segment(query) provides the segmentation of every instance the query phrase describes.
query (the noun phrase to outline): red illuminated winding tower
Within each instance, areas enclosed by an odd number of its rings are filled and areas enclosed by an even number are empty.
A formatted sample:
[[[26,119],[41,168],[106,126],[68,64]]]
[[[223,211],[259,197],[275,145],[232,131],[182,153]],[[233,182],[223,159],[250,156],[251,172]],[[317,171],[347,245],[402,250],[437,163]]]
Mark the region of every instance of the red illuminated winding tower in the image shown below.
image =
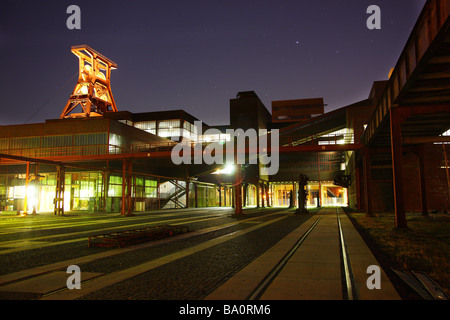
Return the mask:
[[[111,70],[117,69],[117,64],[86,45],[74,46],[70,49],[79,59],[79,74],[78,81],[59,119],[68,118],[79,118],[101,116],[107,111],[117,112],[117,108],[111,90],[110,82]]]

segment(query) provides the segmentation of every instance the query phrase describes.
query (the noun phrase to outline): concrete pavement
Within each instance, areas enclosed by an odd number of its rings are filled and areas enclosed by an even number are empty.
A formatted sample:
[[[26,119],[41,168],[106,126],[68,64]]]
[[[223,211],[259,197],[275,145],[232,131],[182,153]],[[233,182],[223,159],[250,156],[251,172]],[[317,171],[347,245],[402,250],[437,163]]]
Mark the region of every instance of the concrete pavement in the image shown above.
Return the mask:
[[[394,287],[382,269],[380,267],[380,289],[369,289],[366,283],[373,273],[367,273],[367,267],[380,265],[341,208],[323,208],[320,212],[313,216],[309,220],[285,237],[274,246],[243,269],[207,297],[206,300],[243,300],[248,298],[254,290],[310,227],[323,212],[323,217],[261,296],[260,300],[344,300],[348,295],[345,293],[341,259],[338,223],[338,212],[339,215],[350,262],[354,289],[353,298],[361,300],[399,300],[400,298]]]

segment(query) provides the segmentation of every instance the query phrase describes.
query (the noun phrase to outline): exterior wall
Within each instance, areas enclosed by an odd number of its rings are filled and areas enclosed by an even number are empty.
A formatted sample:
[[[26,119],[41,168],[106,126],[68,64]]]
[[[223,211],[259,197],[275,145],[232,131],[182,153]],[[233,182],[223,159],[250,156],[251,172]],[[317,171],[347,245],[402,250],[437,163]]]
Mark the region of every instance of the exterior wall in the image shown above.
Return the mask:
[[[248,92],[239,92],[236,98],[230,100],[230,127],[233,129],[244,129],[242,130],[254,129],[258,132],[259,129],[268,129],[271,121],[271,115],[254,91],[250,91]],[[258,159],[258,164],[253,165],[249,165],[247,170],[252,170],[253,174],[246,175],[253,178],[252,179],[248,179],[245,181],[256,184],[259,179],[268,180],[268,176],[262,176],[261,171],[262,164],[260,164]]]
[[[450,203],[449,198],[449,187],[445,165],[445,161],[444,150],[442,144],[425,144],[423,148],[425,172],[426,192],[428,211],[448,212]],[[371,170],[372,181],[371,182],[371,202],[373,212],[392,212],[394,209],[394,205],[392,169],[390,165],[380,166],[374,165]],[[403,155],[403,179],[405,202],[405,210],[408,212],[421,212],[422,210],[420,179],[419,158],[418,153],[414,152],[405,152]],[[349,189],[349,207],[357,209],[358,189],[358,181],[356,175],[356,169],[350,169],[353,165],[354,160],[352,156],[351,165],[346,173],[351,175],[352,183]],[[362,169],[360,169],[359,191],[361,200],[360,208],[364,210],[364,184],[365,182]],[[446,144],[447,159],[450,159],[450,147]]]
[[[78,211],[97,212],[101,211],[103,198],[105,202],[104,208],[106,212],[120,212],[121,208],[122,194],[122,177],[119,175],[109,175],[108,188],[104,186],[103,173],[96,171],[66,172],[65,175],[64,211]],[[18,174],[0,174],[0,211],[24,211],[25,185],[25,173]],[[40,170],[39,174],[41,178],[37,183],[34,179],[29,184],[28,198],[28,202],[35,205],[37,211],[53,211],[56,186],[56,174],[53,172],[47,172]],[[156,178],[146,177],[135,175],[133,180],[133,188],[132,193],[134,201],[134,211],[140,211],[154,209],[158,209],[157,198],[157,182]],[[34,169],[34,164],[31,169]]]
[[[323,98],[317,98],[315,99],[289,100],[279,101],[272,101],[272,122],[292,122],[294,123],[307,121],[312,118],[316,116],[324,114],[324,103]]]
[[[425,164],[425,172],[427,192],[428,210],[436,210],[440,212],[449,212],[450,208],[449,189],[450,188],[446,170],[445,165],[444,149],[442,145],[428,144],[424,146]],[[450,145],[446,144],[445,148],[448,164],[450,164]],[[450,172],[450,167],[446,169]]]

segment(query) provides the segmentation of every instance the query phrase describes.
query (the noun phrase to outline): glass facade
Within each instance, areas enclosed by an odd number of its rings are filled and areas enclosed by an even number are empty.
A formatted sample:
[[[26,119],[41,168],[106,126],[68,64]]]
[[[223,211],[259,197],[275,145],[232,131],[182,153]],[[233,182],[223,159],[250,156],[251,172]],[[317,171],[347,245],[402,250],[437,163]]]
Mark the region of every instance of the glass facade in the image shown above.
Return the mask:
[[[199,135],[197,126],[187,121],[184,121],[182,135],[184,137],[191,140],[196,141]]]
[[[109,175],[107,195],[104,194],[104,179],[102,172],[65,172],[64,211],[76,211],[99,212],[103,209],[107,212],[120,212],[121,207],[122,189],[122,176]],[[25,195],[27,195],[28,212],[32,212],[33,210],[45,212],[54,210],[54,201],[56,193],[56,173],[39,173],[39,179],[30,179],[26,188],[26,174],[10,174],[0,175],[0,211],[23,211],[25,204]],[[157,179],[150,177],[143,177],[135,176],[133,180],[132,193],[132,197],[135,198],[135,206],[134,211],[142,211],[152,209],[157,209],[156,205],[157,191]]]
[[[143,130],[152,134],[157,135],[156,128],[156,121],[145,121],[141,122],[135,122],[134,127],[139,128],[137,129]]]
[[[319,203],[322,206],[347,206],[348,202],[347,189],[339,186],[334,185],[332,181],[323,181],[319,183],[318,181],[309,181],[307,188],[307,201],[306,203],[307,207],[317,207]],[[275,183],[271,185],[271,189],[270,193],[273,201],[273,206],[289,206],[291,200],[290,196],[292,191],[293,192],[297,193],[299,188],[298,183]],[[294,201],[298,196],[296,193],[294,196]],[[298,203],[296,200],[295,207]]]
[[[184,208],[189,201],[189,207],[213,207],[217,206],[230,207],[233,203],[233,195],[232,188],[223,186],[219,190],[218,186],[199,184],[195,188],[192,182],[189,187],[189,197],[186,196],[186,183],[182,181],[169,181],[159,184],[157,178],[137,174],[132,177],[132,187],[131,194],[134,212],[139,212],[159,209]],[[123,184],[122,176],[114,174],[103,176],[107,173],[99,172],[65,172],[64,211],[105,212],[121,212]],[[39,179],[31,179],[27,188],[25,174],[6,174],[0,175],[0,212],[9,211],[24,211],[25,197],[27,197],[28,212],[50,212],[54,210],[56,190],[56,173],[39,173]],[[322,206],[344,206],[348,204],[347,189],[335,185],[331,182],[324,181],[320,183],[316,181],[310,181],[308,187],[307,206],[316,207],[319,201]],[[274,206],[290,206],[290,192],[298,189],[298,184],[294,187],[292,183],[271,183],[269,190],[270,203]],[[256,186],[248,185],[246,191],[241,193],[246,197],[245,206],[256,206]],[[260,191],[260,198],[266,203],[266,195]],[[106,190],[106,178],[108,177]]]
[[[168,138],[181,136],[180,120],[178,119],[174,119],[172,120],[167,120],[159,121],[158,124],[158,130],[157,132],[158,136]]]
[[[32,157],[72,156],[73,155],[86,155],[105,154],[107,149],[108,141],[108,133],[104,132],[97,133],[90,133],[62,135],[22,137],[0,138],[0,153],[2,153],[19,156]]]
[[[183,121],[182,127],[181,125],[182,119],[167,119],[169,120],[149,121],[142,121],[134,123],[134,127],[139,129],[161,137],[170,139],[177,140],[182,137],[192,140],[196,140],[198,133],[197,127],[193,124],[187,121]]]

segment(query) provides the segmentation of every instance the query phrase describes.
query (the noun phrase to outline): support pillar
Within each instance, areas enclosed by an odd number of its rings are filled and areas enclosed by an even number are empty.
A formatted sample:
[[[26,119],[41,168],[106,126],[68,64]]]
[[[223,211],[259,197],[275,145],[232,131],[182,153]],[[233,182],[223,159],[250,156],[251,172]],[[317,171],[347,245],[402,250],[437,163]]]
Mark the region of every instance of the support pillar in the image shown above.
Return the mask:
[[[241,169],[241,165],[237,163],[236,167],[235,176],[235,187],[234,185],[235,193],[234,191],[235,197],[235,202],[234,200],[235,208],[235,215],[243,215],[242,204],[242,186]]]
[[[100,202],[99,208],[99,212],[101,212],[105,213],[106,211],[106,204],[109,187],[109,172],[105,170],[102,173],[102,182]]]
[[[320,179],[319,181],[318,193],[317,200],[317,207],[321,207],[322,199],[322,189]]]
[[[121,211],[121,215],[125,215],[126,199],[126,167],[127,169],[126,161],[124,158],[122,161],[122,198]]]
[[[372,205],[371,196],[372,198],[371,189],[371,167],[370,154],[370,150],[365,148],[363,157],[364,175],[365,179],[364,186],[365,211],[367,215],[371,215],[372,213]]]
[[[260,184],[259,179],[256,183],[256,207],[259,208],[260,208]]]
[[[26,172],[25,189],[24,202],[24,206],[23,215],[27,215],[28,209],[28,193],[29,195],[28,188],[29,182],[30,166],[30,162],[27,162],[26,167]]]
[[[293,207],[296,207],[297,205],[297,201],[301,201],[300,200],[297,196],[296,184],[294,180],[292,181],[293,191]],[[300,186],[298,187],[300,188]],[[300,189],[298,190],[300,191]]]
[[[420,184],[421,204],[422,214],[424,215],[428,215],[427,193],[426,188],[426,178],[425,171],[424,158],[424,154],[423,145],[422,145],[420,146],[419,147],[419,170]]]
[[[235,208],[235,196],[236,198],[235,186],[232,186],[231,189],[231,205],[234,210]]]
[[[125,215],[132,215],[133,208],[132,189],[132,180],[133,182],[132,175],[132,159],[128,160],[128,173],[127,182],[128,186],[127,193],[127,203],[128,205],[127,210],[127,214]]]
[[[178,180],[174,180],[175,182],[175,208],[178,208],[178,190],[179,192],[178,187]]]
[[[397,228],[403,228],[407,226],[404,200],[403,179],[403,175],[402,168],[403,164],[402,153],[402,138],[401,127],[403,120],[399,110],[395,108],[390,108],[390,120],[391,142],[392,163],[393,175],[393,185],[395,209],[395,224]]]
[[[355,178],[356,184],[356,207],[358,210],[362,210],[361,196],[361,192],[360,175],[360,168],[358,167],[355,168],[355,172],[356,180]]]
[[[198,187],[197,183],[194,183],[194,198],[195,208],[198,208]]]
[[[157,181],[157,194],[158,210],[162,209],[161,208],[161,204],[160,193],[160,187],[161,181],[160,183],[160,179],[158,176]]]
[[[226,208],[227,204],[227,188],[226,185],[223,189],[224,197],[224,205]]]
[[[274,189],[273,185],[270,185],[271,197],[271,202],[272,206],[275,206],[275,200],[274,193]]]
[[[442,143],[443,150],[445,163],[446,172],[447,184],[448,195],[446,208],[446,212],[449,213],[450,201],[450,179],[449,168],[449,164],[447,154],[446,147],[445,143]]]
[[[307,209],[306,208],[307,198],[306,187],[308,183],[309,178],[305,175],[304,174],[300,174],[298,184],[299,185],[298,192],[298,207],[296,211],[294,212],[297,214],[307,214],[309,213]]]
[[[65,170],[64,166],[57,166],[56,183],[55,205],[54,214],[56,215],[60,215],[60,216],[64,215],[64,194],[65,174]]]
[[[34,170],[34,185],[33,200],[34,198],[32,209],[32,213],[34,216],[37,212],[37,209],[39,201],[39,190],[38,186],[39,182],[38,175],[38,163],[35,163]]]
[[[186,193],[186,204],[185,208],[189,208],[190,207],[189,204],[189,198],[190,186],[190,182],[188,178],[185,183],[186,183],[186,189],[185,187]]]
[[[264,193],[264,191],[265,187],[264,189],[265,186],[263,181],[262,184],[260,182],[261,192],[261,207],[264,208],[265,208]]]
[[[127,216],[132,215],[132,199],[131,195],[132,187],[132,159],[123,159],[122,168],[122,200],[121,215],[125,215]]]
[[[269,182],[267,182],[266,185],[265,191],[266,199],[266,203],[267,207],[271,207],[271,203],[269,195]]]

